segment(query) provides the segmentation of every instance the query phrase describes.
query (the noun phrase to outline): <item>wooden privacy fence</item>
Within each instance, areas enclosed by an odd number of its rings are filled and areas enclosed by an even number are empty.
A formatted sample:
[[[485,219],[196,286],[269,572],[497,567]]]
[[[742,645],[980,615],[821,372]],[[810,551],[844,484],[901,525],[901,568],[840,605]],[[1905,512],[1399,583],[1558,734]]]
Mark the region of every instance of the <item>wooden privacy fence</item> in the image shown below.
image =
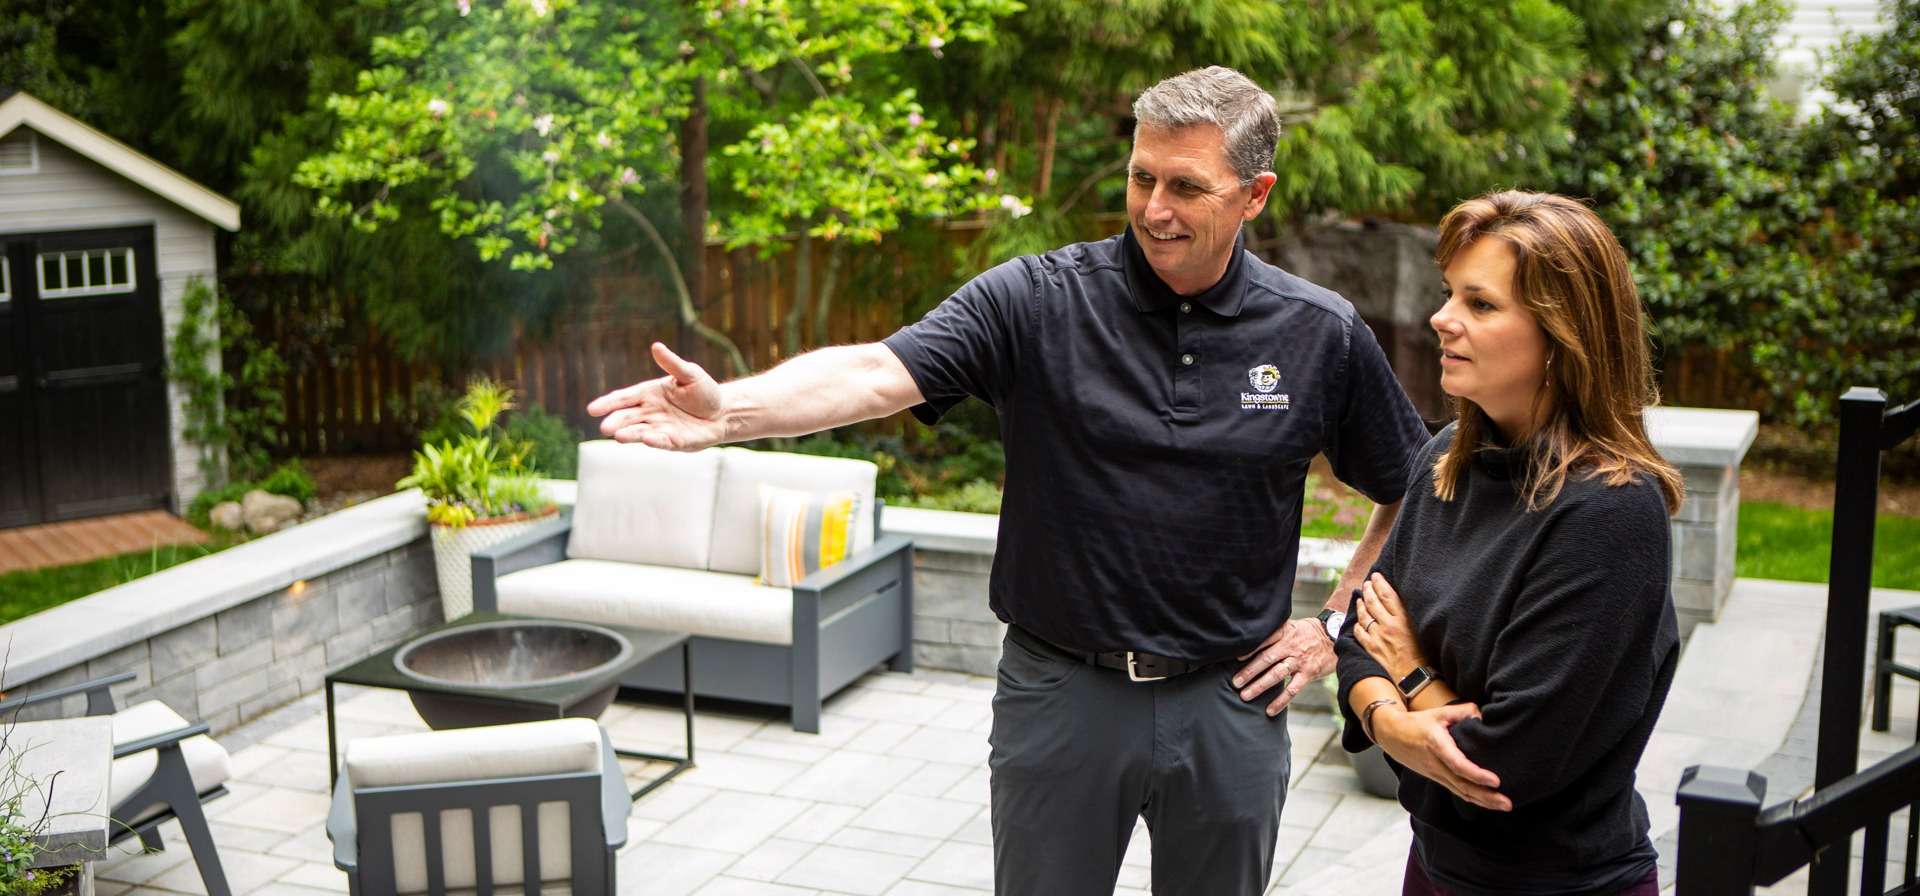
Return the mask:
[[[584,408],[591,399],[614,388],[659,375],[650,355],[650,343],[660,340],[722,379],[732,376],[725,353],[682,324],[668,290],[657,276],[633,266],[610,262],[587,280],[593,295],[564,313],[548,333],[533,333],[516,324],[504,350],[435,363],[405,361],[352,299],[323,293],[297,281],[254,278],[229,285],[237,292],[251,292],[256,334],[286,357],[290,370],[282,385],[286,414],[286,453],[303,456],[407,450],[415,446],[416,431],[438,408],[421,406],[426,400],[441,400],[475,376],[490,376],[515,388],[520,407],[538,406],[589,436],[598,430]],[[764,261],[748,251],[708,246],[705,294],[697,304],[702,322],[728,335],[757,370],[785,359],[783,321],[793,307],[794,251]],[[850,247],[867,257],[848,259],[827,319],[826,339],[810,339],[799,346],[874,341],[896,330],[911,307],[939,298],[896,290],[876,296],[872,284],[898,283],[886,275],[905,261],[866,247]],[[973,239],[973,231],[953,230],[935,258],[918,261],[951,270],[955,247]],[[816,284],[827,266],[828,247],[815,242],[813,270]],[[421,390],[428,383],[444,384],[445,390]]]

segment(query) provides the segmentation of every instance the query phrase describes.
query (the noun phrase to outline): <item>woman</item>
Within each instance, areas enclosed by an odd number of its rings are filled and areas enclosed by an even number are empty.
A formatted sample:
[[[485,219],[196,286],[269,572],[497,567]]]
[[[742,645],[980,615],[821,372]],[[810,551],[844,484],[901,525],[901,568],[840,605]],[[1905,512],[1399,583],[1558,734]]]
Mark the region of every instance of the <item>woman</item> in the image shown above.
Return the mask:
[[[1443,390],[1453,398],[1456,419],[1424,448],[1392,535],[1357,597],[1338,646],[1345,747],[1355,752],[1377,742],[1393,762],[1415,833],[1403,888],[1406,894],[1657,894],[1646,806],[1633,789],[1634,773],[1673,678],[1680,640],[1668,592],[1668,516],[1680,505],[1682,479],[1655,451],[1645,432],[1641,410],[1656,400],[1640,306],[1624,254],[1604,224],[1579,202],[1546,193],[1498,192],[1465,202],[1443,218],[1436,260],[1443,271],[1443,304],[1429,321],[1440,339]]]

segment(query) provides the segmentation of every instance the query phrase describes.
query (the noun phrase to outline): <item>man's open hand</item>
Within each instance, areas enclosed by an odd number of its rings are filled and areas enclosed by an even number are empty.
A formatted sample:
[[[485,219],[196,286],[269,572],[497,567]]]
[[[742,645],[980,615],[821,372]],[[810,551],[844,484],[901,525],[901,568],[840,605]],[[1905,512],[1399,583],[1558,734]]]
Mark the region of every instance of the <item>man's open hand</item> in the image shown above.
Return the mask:
[[[600,432],[622,443],[640,442],[654,448],[693,452],[722,442],[725,436],[725,424],[719,419],[723,404],[719,384],[700,366],[677,356],[663,344],[655,341],[651,349],[654,360],[668,375],[608,393],[589,403],[588,414],[602,418]]]

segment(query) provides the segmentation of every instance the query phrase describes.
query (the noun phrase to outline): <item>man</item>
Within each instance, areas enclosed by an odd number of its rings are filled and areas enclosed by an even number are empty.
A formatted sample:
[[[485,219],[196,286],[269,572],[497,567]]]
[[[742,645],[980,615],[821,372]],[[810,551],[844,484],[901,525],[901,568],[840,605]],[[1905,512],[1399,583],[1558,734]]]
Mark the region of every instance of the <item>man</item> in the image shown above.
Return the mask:
[[[1268,881],[1289,768],[1285,705],[1334,664],[1330,631],[1384,541],[1426,432],[1367,327],[1346,300],[1264,263],[1242,249],[1241,225],[1261,212],[1271,188],[1277,125],[1271,97],[1239,73],[1218,66],[1170,78],[1141,95],[1128,177],[1128,230],[1120,236],[1010,261],[980,275],[925,317],[877,344],[824,348],[725,386],[656,343],[652,354],[669,376],[607,394],[588,408],[615,439],[682,451],[758,437],[798,435],[910,409],[928,423],[970,394],[997,407],[1007,459],[1006,487],[990,590],[991,607],[1008,626],[989,740],[996,888],[1001,894],[1111,894],[1134,820],[1144,815],[1154,837],[1153,887],[1156,894],[1260,894]],[[1305,472],[1313,455],[1324,452],[1338,475],[1378,503],[1358,552],[1320,618],[1288,621]]]

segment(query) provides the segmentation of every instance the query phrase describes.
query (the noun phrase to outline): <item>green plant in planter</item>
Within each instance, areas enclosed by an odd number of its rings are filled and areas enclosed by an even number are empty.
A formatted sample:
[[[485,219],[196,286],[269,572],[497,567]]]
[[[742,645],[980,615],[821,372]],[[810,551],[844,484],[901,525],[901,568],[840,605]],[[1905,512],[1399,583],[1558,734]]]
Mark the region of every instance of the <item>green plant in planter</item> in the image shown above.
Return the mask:
[[[485,379],[473,381],[457,405],[458,414],[472,431],[436,444],[428,443],[415,453],[412,472],[396,484],[400,488],[419,488],[428,500],[428,521],[433,524],[457,528],[485,519],[546,512],[554,506],[538,482],[529,445],[495,433],[494,424],[501,413],[513,407],[513,390],[501,384]]]

